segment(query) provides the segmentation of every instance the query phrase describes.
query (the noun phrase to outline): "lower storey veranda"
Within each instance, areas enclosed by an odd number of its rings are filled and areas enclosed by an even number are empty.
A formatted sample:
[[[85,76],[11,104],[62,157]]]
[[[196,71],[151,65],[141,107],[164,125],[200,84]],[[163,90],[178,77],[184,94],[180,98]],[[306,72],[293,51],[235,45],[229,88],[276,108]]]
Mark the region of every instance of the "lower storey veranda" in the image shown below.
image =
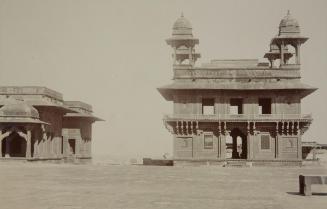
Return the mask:
[[[266,122],[238,122],[224,121],[210,122],[188,121],[166,121],[166,126],[173,135],[174,160],[215,160],[236,159],[259,160],[283,160],[298,161],[302,160],[301,143],[301,136],[306,128],[306,123],[298,121]]]

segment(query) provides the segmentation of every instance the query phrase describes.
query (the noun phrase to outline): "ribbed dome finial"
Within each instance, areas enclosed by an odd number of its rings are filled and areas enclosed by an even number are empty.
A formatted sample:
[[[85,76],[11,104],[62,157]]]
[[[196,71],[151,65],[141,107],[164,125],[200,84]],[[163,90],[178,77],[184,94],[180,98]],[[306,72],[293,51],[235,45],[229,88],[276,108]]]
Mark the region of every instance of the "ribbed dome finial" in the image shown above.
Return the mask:
[[[291,10],[287,10],[287,14],[281,21],[279,27],[279,35],[284,34],[298,34],[300,33],[300,29],[299,24],[297,20],[291,16],[290,11]]]

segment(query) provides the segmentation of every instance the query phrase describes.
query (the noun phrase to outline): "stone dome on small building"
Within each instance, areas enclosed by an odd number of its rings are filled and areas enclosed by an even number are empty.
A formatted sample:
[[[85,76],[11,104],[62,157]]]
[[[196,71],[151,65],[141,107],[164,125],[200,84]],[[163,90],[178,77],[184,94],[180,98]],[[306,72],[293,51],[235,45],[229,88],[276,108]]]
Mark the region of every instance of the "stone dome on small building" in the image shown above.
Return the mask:
[[[287,15],[282,19],[279,25],[279,35],[284,35],[299,34],[300,32],[300,28],[299,24],[297,20],[291,16],[290,11],[288,11]]]
[[[11,117],[28,118],[39,119],[39,114],[37,110],[32,106],[22,101],[17,100],[13,99],[7,99],[4,104],[0,109],[0,117],[7,117],[7,118]]]
[[[192,37],[192,26],[189,20],[185,18],[183,14],[178,18],[173,25],[173,35],[191,35]]]

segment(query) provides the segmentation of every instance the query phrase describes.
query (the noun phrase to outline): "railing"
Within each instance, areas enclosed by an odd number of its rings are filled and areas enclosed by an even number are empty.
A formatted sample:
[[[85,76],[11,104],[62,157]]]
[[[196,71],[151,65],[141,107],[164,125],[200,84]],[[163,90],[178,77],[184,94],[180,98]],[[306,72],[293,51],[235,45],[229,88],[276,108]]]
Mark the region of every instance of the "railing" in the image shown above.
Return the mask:
[[[286,121],[290,120],[303,121],[309,121],[313,120],[311,114],[217,114],[213,115],[193,114],[175,114],[171,115],[165,115],[164,118],[165,121],[175,121],[184,120],[205,121],[258,121]]]

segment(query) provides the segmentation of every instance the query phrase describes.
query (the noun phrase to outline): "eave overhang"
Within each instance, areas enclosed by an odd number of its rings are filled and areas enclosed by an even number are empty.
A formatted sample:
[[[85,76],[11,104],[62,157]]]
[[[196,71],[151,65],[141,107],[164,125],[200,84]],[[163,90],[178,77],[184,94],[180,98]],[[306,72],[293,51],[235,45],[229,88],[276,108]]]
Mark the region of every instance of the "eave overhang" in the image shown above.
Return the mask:
[[[64,118],[74,118],[87,119],[91,120],[95,122],[96,121],[106,121],[98,117],[91,115],[92,114],[81,113],[77,112],[79,113],[66,113],[68,114],[64,115]]]
[[[318,89],[305,84],[298,82],[284,82],[280,81],[272,82],[223,82],[219,83],[215,82],[195,82],[190,81],[186,82],[175,82],[169,85],[164,86],[157,89],[164,98],[168,101],[173,101],[173,95],[178,92],[183,91],[209,91],[207,90],[216,91],[225,91],[223,92],[230,91],[296,91],[302,98],[312,93]]]

